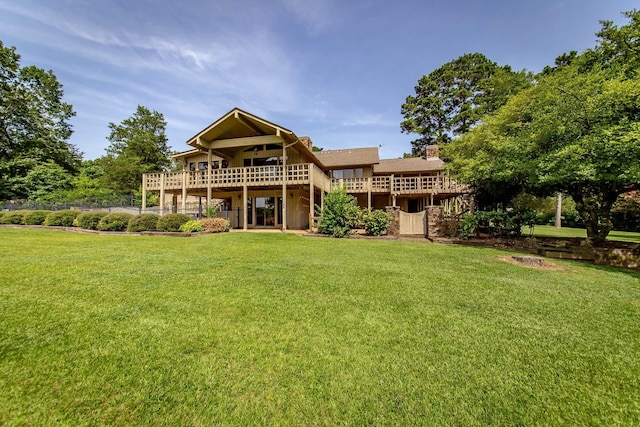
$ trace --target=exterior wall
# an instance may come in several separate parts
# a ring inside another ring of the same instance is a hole
[[[305,229],[309,227],[310,197],[308,189],[293,189],[286,192],[287,216],[287,228],[294,229]],[[244,223],[244,204],[242,198],[242,191],[235,193],[230,193],[231,205],[230,219],[234,228],[242,228]],[[263,197],[271,197],[282,200],[282,190],[264,190],[262,191],[248,191],[248,196],[253,202],[256,198]],[[252,212],[249,216],[253,222],[248,224],[249,228],[256,228],[256,210],[254,202],[251,207]],[[280,217],[280,205],[281,201],[279,201],[277,219],[277,225],[273,224],[275,228],[281,228],[282,220]],[[259,228],[264,226],[257,225]],[[319,203],[319,199],[315,200]]]
[[[196,170],[198,170],[198,163],[204,163],[208,162],[208,153],[199,153],[191,156],[186,156],[180,159],[183,166],[183,170],[189,171],[189,163],[195,163]],[[212,161],[216,161],[221,162],[222,158],[216,155],[212,155]]]

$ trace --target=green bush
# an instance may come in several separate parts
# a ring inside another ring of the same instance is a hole
[[[108,215],[108,212],[102,211],[91,211],[82,213],[75,219],[74,225],[83,229],[92,230],[98,230],[98,225],[103,218]]]
[[[201,221],[195,220],[190,220],[180,226],[180,231],[185,232],[191,233],[194,232],[199,232],[203,231],[203,224]]]
[[[374,236],[379,236],[385,233],[389,226],[391,220],[391,216],[386,212],[382,210],[368,209],[364,211],[362,218],[364,225],[365,230],[367,235]]]
[[[157,226],[160,216],[152,213],[146,213],[134,216],[130,220],[127,229],[128,233],[129,232],[156,231]]]
[[[347,194],[345,188],[338,188],[333,190],[325,196],[323,208],[320,213],[320,220],[318,226],[320,232],[324,234],[328,234],[339,238],[350,234],[351,230],[359,222],[360,210],[358,207],[356,198]]]
[[[2,224],[2,218],[6,212],[4,211],[0,211],[0,224]]]
[[[69,227],[74,226],[74,221],[81,211],[73,210],[61,210],[59,211],[55,211],[48,214],[43,224],[43,225],[48,226],[64,226]]]
[[[184,214],[174,213],[176,214],[170,214],[160,217],[157,224],[157,230],[165,232],[179,232],[182,225],[187,222],[191,220],[191,218]]]
[[[25,214],[23,218],[23,223],[26,225],[42,225],[46,219],[47,215],[51,213],[51,211],[45,210],[33,210],[35,211],[30,211]]]
[[[463,215],[458,226],[458,236],[466,238],[477,232],[477,231],[487,233],[495,237],[516,237],[520,235],[523,226],[528,225],[531,227],[535,222],[536,214],[533,210],[510,210],[506,211],[479,211],[473,214],[467,214]]]
[[[478,218],[475,214],[470,213],[462,215],[462,216],[458,224],[457,231],[457,235],[463,238],[467,238],[474,234],[478,226]]]
[[[631,192],[620,195],[618,199],[613,206],[612,211],[612,220],[615,230],[620,230],[636,232],[640,232],[640,192],[636,191]]]
[[[203,225],[203,230],[207,232],[217,233],[222,232],[228,232],[230,227],[230,222],[223,218],[205,218],[201,221]]]
[[[130,220],[133,216],[132,214],[120,212],[114,212],[116,213],[111,213],[103,217],[98,224],[97,229],[103,231],[126,231]]]
[[[215,207],[211,206],[207,206],[205,210],[205,212],[204,216],[207,218],[213,218],[217,217],[217,211]]]
[[[15,211],[10,211],[5,213],[0,219],[0,224],[23,224],[24,215],[29,212],[25,210],[17,210]]]

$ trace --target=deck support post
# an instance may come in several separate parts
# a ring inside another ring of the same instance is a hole
[[[142,196],[141,213],[144,213],[146,209],[146,195],[147,179],[147,175],[143,173],[142,180]]]
[[[165,195],[165,173],[161,173],[160,188],[160,210],[159,212],[161,216],[164,215]]]
[[[287,169],[286,142],[283,142],[282,145],[282,209],[283,213],[282,224],[282,230],[283,232],[287,230]]]
[[[212,150],[210,147],[208,150],[208,158],[207,181],[207,190],[206,207],[209,207],[211,205],[212,193]]]
[[[187,189],[187,185],[188,181],[187,176],[188,172],[185,170],[183,170],[182,185],[182,198],[181,202],[182,206],[181,205],[181,210],[183,214],[186,214],[186,207]]]
[[[309,210],[310,208],[309,215],[309,231],[311,232],[313,229],[313,219],[315,214],[314,210],[315,204],[315,200],[314,195],[315,197],[314,184],[314,173],[313,164],[309,164],[309,175],[310,189]]]
[[[243,173],[243,194],[242,198],[243,208],[243,230],[247,232],[248,226],[248,199],[247,176],[247,172],[245,167]]]
[[[368,179],[368,209],[371,209],[372,205],[372,179],[370,176]]]

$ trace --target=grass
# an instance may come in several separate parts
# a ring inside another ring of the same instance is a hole
[[[186,239],[170,237],[87,235],[46,230],[2,228],[0,238],[0,424],[17,425],[141,425],[534,425],[627,425],[640,423],[640,273],[575,263],[560,271],[536,270],[506,263],[498,258],[505,253],[493,249],[405,242],[300,237],[295,235],[227,233]]]
[[[536,225],[534,229],[534,237],[550,237],[573,238],[586,238],[586,230],[582,228],[577,228],[563,227],[559,229],[548,225]],[[635,243],[640,243],[640,233],[634,232],[616,231],[614,230],[609,233],[607,240],[628,242]],[[529,234],[529,227],[523,227],[523,235],[528,236]]]

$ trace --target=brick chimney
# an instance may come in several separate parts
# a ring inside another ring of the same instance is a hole
[[[424,155],[425,159],[435,159],[439,158],[439,149],[438,145],[429,145],[424,148]]]
[[[306,136],[303,136],[299,137],[300,142],[302,142],[311,152],[313,144],[310,137]]]

